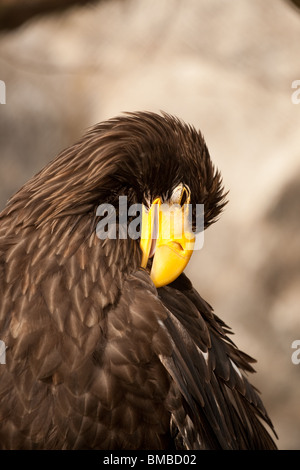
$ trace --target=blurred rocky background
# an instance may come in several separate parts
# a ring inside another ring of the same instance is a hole
[[[193,255],[188,272],[202,296],[214,306],[215,311],[233,330],[236,344],[258,360],[257,373],[251,379],[261,391],[265,405],[278,432],[280,449],[300,449],[300,366],[292,363],[292,342],[300,338],[300,104],[300,94],[291,84],[300,78],[300,11],[295,3],[284,0],[113,0],[92,1],[0,0],[0,78],[6,85],[6,104],[0,104],[0,207],[4,207],[8,197],[61,150],[75,141],[90,125],[126,111],[145,110],[164,110],[178,116],[202,130],[214,161],[222,172],[225,186],[229,191],[229,203],[219,221],[206,231],[204,248]]]

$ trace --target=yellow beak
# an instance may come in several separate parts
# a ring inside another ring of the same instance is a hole
[[[156,198],[152,204],[149,210],[143,205],[141,240],[140,245],[143,253],[141,267],[146,268],[149,258],[153,257],[152,268],[151,266],[150,277],[157,288],[168,284],[175,280],[183,271],[191,258],[195,242],[195,236],[189,226],[188,212],[189,210],[189,198],[186,199],[186,203],[181,206],[180,204],[162,204],[160,198]],[[182,197],[182,192],[179,198],[179,201]]]

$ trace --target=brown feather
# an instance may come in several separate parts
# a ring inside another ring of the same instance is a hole
[[[141,252],[138,239],[101,240],[96,236],[97,206],[101,203],[111,203],[118,209],[118,197],[126,194],[129,203],[150,203],[157,196],[166,201],[179,182],[190,187],[192,204],[205,204],[204,228],[216,221],[226,202],[220,173],[214,168],[202,134],[173,116],[143,112],[128,114],[96,125],[76,144],[62,152],[13,196],[0,216],[0,338],[6,345],[6,364],[0,366],[0,449],[231,449],[274,448],[275,444],[262,423],[273,428],[257,392],[246,379],[244,372],[252,372],[251,358],[237,349],[229,337],[229,330],[193,288],[184,274],[169,286],[156,290],[147,272],[141,269]]]

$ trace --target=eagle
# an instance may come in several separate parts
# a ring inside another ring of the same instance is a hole
[[[53,450],[97,449],[112,450],[237,450],[276,449],[276,432],[261,400],[260,393],[248,380],[255,360],[237,348],[230,336],[232,331],[214,312],[212,307],[200,296],[184,272],[195,246],[197,235],[217,220],[227,201],[220,171],[213,164],[202,133],[173,115],[144,111],[125,113],[95,125],[76,143],[63,151],[11,197],[0,216],[0,340],[5,346],[5,359],[0,366],[0,449]],[[136,218],[129,214],[125,225],[119,198],[126,198],[128,207],[137,206]],[[178,235],[177,228],[188,216],[191,223]],[[197,206],[203,207],[202,224],[199,230]],[[135,236],[129,236],[129,225],[135,222]],[[115,229],[99,230],[105,226]]]

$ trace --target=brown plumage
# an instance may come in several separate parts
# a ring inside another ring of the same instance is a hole
[[[170,285],[155,289],[147,271],[140,268],[141,256],[139,241],[130,239],[101,240],[96,236],[97,206],[105,201],[117,206],[119,195],[128,195],[128,203],[148,203],[158,196],[167,201],[177,185],[182,182],[191,189],[191,204],[204,203],[205,228],[216,220],[225,203],[220,174],[214,169],[202,135],[193,128],[166,114],[132,113],[94,126],[78,143],[64,151],[12,197],[0,217],[0,338],[6,345],[6,364],[0,364],[0,449],[267,449],[276,447],[265,426],[273,427],[256,390],[248,381],[244,373],[252,372],[251,358],[237,349],[228,336],[229,330],[194,289],[184,273]]]

